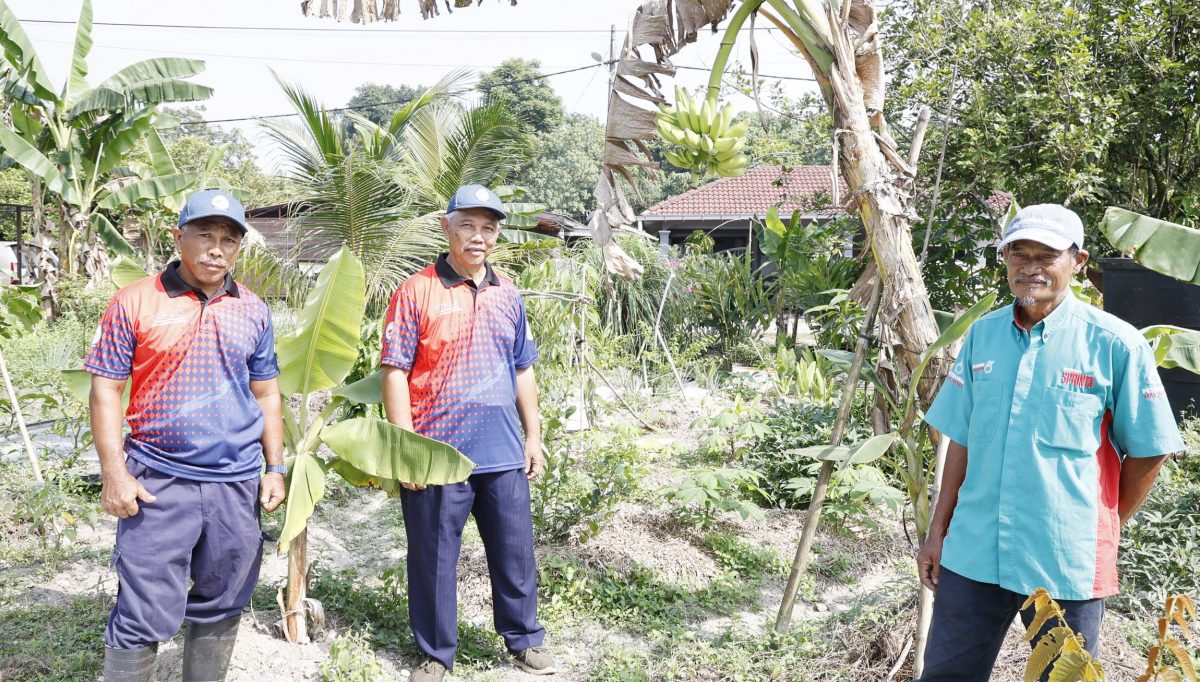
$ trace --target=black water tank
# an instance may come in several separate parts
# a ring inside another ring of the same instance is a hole
[[[1105,258],[1097,260],[1103,269],[1104,307],[1106,311],[1139,328],[1155,325],[1170,325],[1200,330],[1200,286],[1172,278],[1141,266],[1126,258]],[[1193,415],[1200,415],[1200,376],[1184,369],[1159,369],[1160,376],[1174,412],[1185,411]]]

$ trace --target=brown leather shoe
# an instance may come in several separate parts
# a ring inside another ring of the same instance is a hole
[[[519,668],[527,673],[535,675],[550,675],[557,672],[553,657],[540,647],[532,647],[523,651],[512,653],[513,662]]]
[[[410,682],[440,682],[446,674],[447,668],[440,662],[430,657],[426,657],[420,664],[411,671],[409,678]]]

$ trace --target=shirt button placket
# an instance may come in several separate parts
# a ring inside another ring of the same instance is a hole
[[[1002,463],[998,512],[997,572],[1000,586],[1016,586],[1022,584],[1013,564],[1021,560],[1011,542],[1019,535],[1021,529],[1013,527],[1014,520],[1020,518],[1021,510],[1016,508],[1021,500],[1021,482],[1028,471],[1024,457],[1032,444],[1019,439],[1023,436],[1032,433],[1027,421],[1038,413],[1029,402],[1038,356],[1042,346],[1042,325],[1037,325],[1029,332],[1020,332],[1018,344],[1026,347],[1020,357],[1016,374],[1002,453]],[[1018,440],[1014,443],[1014,434]]]

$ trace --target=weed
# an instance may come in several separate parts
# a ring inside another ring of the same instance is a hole
[[[755,578],[766,576],[786,577],[790,569],[790,565],[772,550],[755,547],[743,540],[729,533],[714,532],[704,536],[704,544],[712,553],[719,565],[740,575]]]
[[[102,667],[103,635],[111,604],[109,597],[92,595],[74,597],[65,605],[6,606],[0,624],[0,680],[94,680]]]
[[[321,663],[319,669],[321,682],[382,682],[385,678],[383,668],[368,644],[366,636],[358,632],[350,632],[334,639],[330,646],[328,661]]]

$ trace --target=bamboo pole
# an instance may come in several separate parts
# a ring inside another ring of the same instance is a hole
[[[19,403],[7,366],[3,353],[0,351],[0,372],[3,376],[5,386],[19,429],[34,475],[35,479],[39,484],[44,483],[44,479],[37,456],[27,429]]]
[[[821,511],[835,464],[831,461],[824,461],[817,480],[775,625],[775,633],[784,634],[789,627],[801,576],[806,569],[812,544],[820,518]],[[882,278],[877,278],[855,348],[855,354],[848,375],[831,437],[831,445],[840,447],[869,346],[869,333],[873,326],[880,307],[882,287]]]

